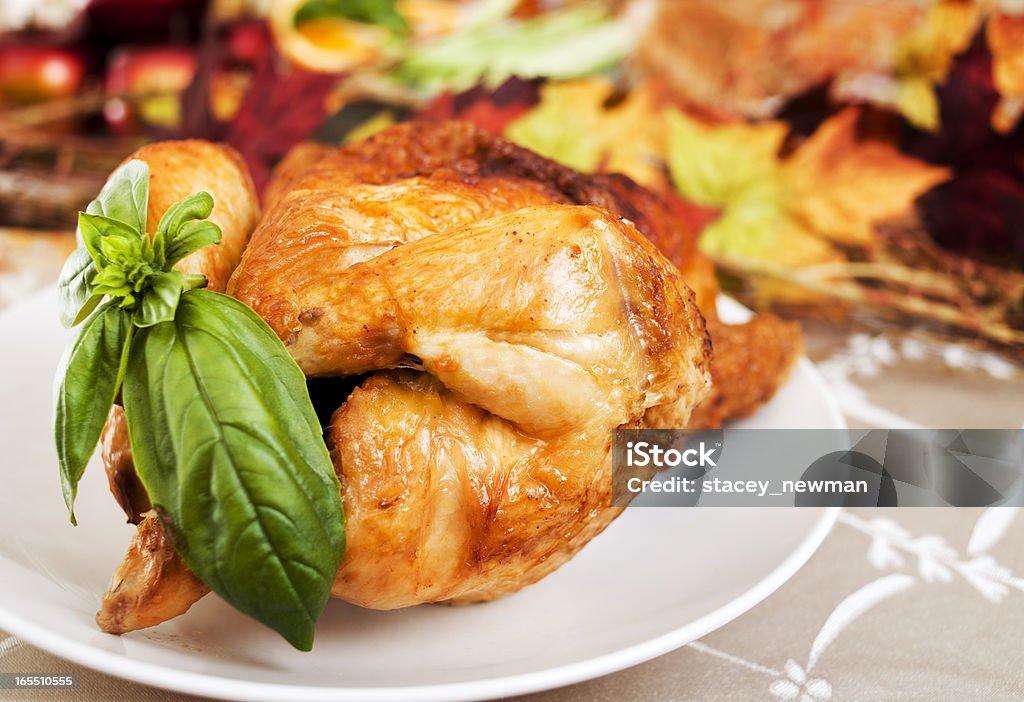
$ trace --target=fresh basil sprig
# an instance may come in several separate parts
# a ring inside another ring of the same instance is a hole
[[[149,173],[147,164],[133,160],[117,171],[79,220],[80,247],[67,260],[59,282],[61,318],[69,325],[83,324],[64,358],[55,381],[55,432],[64,497],[72,516],[77,486],[119,391],[123,398],[135,468],[153,503],[171,518],[181,555],[191,570],[229,603],[279,632],[297,649],[311,649],[315,624],[325,605],[344,550],[344,528],[339,486],[301,371],[270,327],[246,305],[228,296],[201,289],[206,278],[177,271],[172,267],[191,252],[220,241],[220,228],[207,220],[214,202],[206,192],[193,195],[167,210],[151,240],[146,231]]]

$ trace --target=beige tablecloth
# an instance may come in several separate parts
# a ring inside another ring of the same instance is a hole
[[[713,700],[859,700],[1024,700],[1024,514],[1013,508],[973,509],[862,509],[845,511],[819,551],[795,577],[753,610],[704,638],[658,659],[607,677],[523,698],[532,702]],[[1021,369],[994,355],[914,337],[848,332],[822,324],[807,326],[809,354],[817,362],[853,426],[879,427],[1018,428],[1024,424],[1024,374]],[[59,700],[192,700],[197,698],[164,692],[90,671],[33,648],[0,631],[0,672],[81,673],[78,690],[0,690],[0,699]],[[49,246],[0,233],[0,307],[51,279],[66,251],[67,239],[55,238]]]

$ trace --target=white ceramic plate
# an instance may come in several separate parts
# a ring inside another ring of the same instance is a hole
[[[640,508],[629,510],[568,565],[520,593],[489,604],[463,607],[425,606],[397,612],[374,612],[331,601],[319,624],[313,653],[297,653],[275,634],[238,613],[214,596],[206,597],[184,616],[156,627],[120,637],[100,633],[93,620],[102,593],[132,534],[107,492],[102,466],[94,459],[82,481],[76,511],[81,527],[71,528],[60,494],[51,430],[51,381],[68,334],[56,322],[55,295],[50,291],[0,316],[0,465],[0,627],[47,651],[106,673],[165,688],[229,699],[262,700],[449,700],[489,698],[541,690],[584,680],[635,665],[703,636],[754,606],[792,576],[820,544],[834,521],[835,511],[818,509]],[[775,399],[744,425],[756,427],[842,427],[844,422],[812,366],[805,361]],[[726,317],[743,316],[742,308],[724,301]]]

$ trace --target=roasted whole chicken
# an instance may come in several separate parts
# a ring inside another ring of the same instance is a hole
[[[799,332],[773,317],[760,317],[745,326],[727,327],[716,321],[714,273],[673,211],[655,195],[618,175],[584,176],[464,124],[419,122],[400,125],[346,148],[300,145],[279,167],[259,218],[248,177],[228,150],[194,142],[164,142],[136,153],[152,168],[151,204],[174,200],[162,189],[208,190],[217,202],[212,218],[224,229],[224,242],[181,262],[208,276],[229,293],[252,307],[270,324],[308,377],[349,377],[351,390],[333,396],[328,437],[345,511],[347,547],[332,592],[340,598],[368,608],[391,609],[431,602],[480,602],[519,590],[561,566],[622,511],[611,506],[611,443],[614,428],[710,426],[751,411],[772,394],[799,352]],[[174,535],[134,478],[122,411],[114,407],[103,440],[103,456],[115,498],[139,529],[96,618],[104,630],[119,634],[177,616],[208,591],[174,552]],[[193,148],[213,149],[192,171],[174,164]],[[725,353],[711,359],[712,341],[721,336]]]

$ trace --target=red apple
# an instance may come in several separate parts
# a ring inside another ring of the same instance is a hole
[[[71,96],[81,87],[85,72],[85,63],[81,55],[68,50],[46,46],[25,44],[0,45],[0,105],[16,105],[57,98]]]

